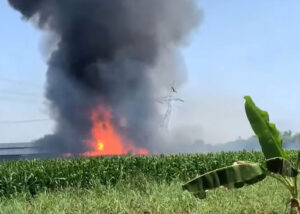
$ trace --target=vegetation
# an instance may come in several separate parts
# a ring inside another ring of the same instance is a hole
[[[124,180],[113,187],[96,186],[91,189],[70,188],[60,191],[42,192],[33,197],[23,194],[19,194],[9,199],[5,197],[0,200],[0,214],[41,214],[39,213],[48,214],[193,214],[200,213],[207,214],[211,213],[234,214],[280,214],[284,213],[284,207],[282,206],[289,194],[284,187],[274,179],[268,178],[254,185],[248,186],[244,188],[230,190],[222,189],[211,190],[208,194],[206,200],[197,200],[189,193],[180,188],[182,182],[178,181],[174,181],[169,184],[165,183],[158,183],[147,179],[137,178],[132,180]]]
[[[174,148],[173,147],[173,152],[177,152],[180,151],[183,153],[192,153],[196,151],[203,152],[201,153],[208,152],[233,151],[241,151],[245,150],[252,151],[261,151],[261,148],[258,139],[255,135],[254,135],[247,138],[243,138],[239,137],[239,138],[233,141],[228,142],[219,144],[213,144],[215,145],[205,143],[203,140],[198,140],[194,141],[194,143],[187,145],[184,146],[184,148],[180,145]],[[292,131],[285,131],[280,133],[280,135],[283,141],[282,144],[284,149],[295,150],[296,150],[300,149],[300,133],[292,133]]]
[[[245,152],[227,152],[204,154],[198,154],[188,155],[182,154],[166,156],[167,155],[153,156],[128,156],[110,157],[88,158],[61,159],[45,160],[33,160],[17,161],[1,162],[0,167],[0,195],[8,197],[17,193],[29,193],[33,195],[46,190],[61,190],[69,187],[89,189],[94,185],[114,186],[123,179],[130,178],[138,175],[155,181],[159,183],[164,182],[169,183],[176,180],[184,182],[196,176],[206,172],[230,165],[234,162],[241,160],[263,163],[265,159],[261,152]],[[287,154],[288,158],[294,158],[294,162],[297,151],[289,151]]]
[[[254,163],[243,161],[236,161],[233,165],[218,169],[204,174],[194,179],[183,185],[183,189],[190,191],[197,197],[201,198],[201,199],[206,197],[205,191],[208,189],[213,189],[224,185],[227,188],[238,188],[256,183],[263,180],[268,176],[275,178],[285,186],[290,192],[291,196],[287,204],[290,204],[290,213],[295,214],[300,214],[300,209],[298,197],[297,178],[299,170],[300,160],[300,151],[298,154],[297,162],[293,165],[287,158],[286,152],[282,149],[282,140],[279,132],[276,128],[275,124],[269,123],[269,116],[267,112],[259,109],[254,103],[250,97],[246,96],[245,108],[247,116],[252,128],[259,140],[259,142],[266,160],[264,164]]]

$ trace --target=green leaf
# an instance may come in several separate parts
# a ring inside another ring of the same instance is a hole
[[[182,186],[184,190],[187,190],[192,193],[196,196],[200,198],[205,198],[205,190],[213,189],[222,186],[229,188],[240,188],[246,184],[250,185],[260,181],[266,177],[266,173],[264,169],[258,164],[245,162],[240,162],[239,164],[226,167],[215,170],[204,174],[188,182]]]
[[[246,114],[253,130],[257,136],[259,140],[260,145],[265,156],[267,160],[268,159],[275,157],[286,157],[286,155],[283,149],[282,148],[282,139],[280,138],[280,134],[278,130],[276,128],[275,124],[269,123],[269,116],[267,112],[265,111],[260,110],[255,104],[249,96],[245,96],[245,101],[246,99],[245,106]]]
[[[299,170],[300,164],[300,152],[299,150],[296,164],[296,169]]]
[[[283,158],[278,158],[280,157],[276,158],[269,159],[266,161],[266,165],[267,169],[271,172],[285,176],[292,177],[296,177],[298,174],[298,170],[294,168],[290,161],[287,160]]]

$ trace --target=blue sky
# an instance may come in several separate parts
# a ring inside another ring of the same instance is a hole
[[[248,94],[252,96],[257,105],[269,112],[271,121],[276,123],[280,130],[286,130],[299,131],[300,117],[299,109],[300,103],[300,71],[300,28],[299,24],[300,16],[300,2],[295,0],[285,1],[274,0],[270,1],[248,0],[239,1],[235,0],[218,1],[214,0],[199,1],[199,6],[203,11],[204,15],[202,23],[190,38],[187,46],[182,49],[188,74],[188,81],[180,90],[179,96],[185,99],[185,104],[175,104],[170,126],[171,130],[179,130],[194,139],[199,138],[209,143],[219,143],[235,139],[239,136],[246,137],[251,136],[252,132],[245,116],[243,105],[243,96]],[[0,1],[0,131],[0,142],[22,142],[35,139],[53,131],[54,121],[45,121],[37,123],[1,124],[1,121],[12,121],[49,118],[49,111],[43,97],[46,68],[46,55],[43,49],[42,34],[35,29],[31,24],[21,20],[20,15],[9,7],[6,1]]]

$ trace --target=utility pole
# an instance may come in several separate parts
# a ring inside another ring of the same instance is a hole
[[[175,102],[184,102],[184,100],[180,98],[175,97],[174,95],[177,94],[176,88],[172,86],[170,89],[169,95],[168,95],[159,99],[158,102],[167,106],[167,109],[163,117],[162,124],[161,123],[162,128],[168,130],[169,123],[172,111],[172,103]]]

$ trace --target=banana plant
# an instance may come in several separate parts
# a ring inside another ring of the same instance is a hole
[[[298,157],[295,164],[291,163],[287,158],[286,154],[282,147],[282,141],[280,134],[275,125],[269,122],[269,116],[267,112],[259,109],[249,96],[245,96],[245,109],[247,117],[254,132],[258,138],[262,151],[266,159],[264,164],[242,161],[238,161],[229,166],[212,171],[206,173],[193,179],[182,186],[183,190],[187,190],[193,194],[198,198],[203,199],[206,197],[206,191],[212,189],[220,187],[233,188],[240,188],[246,185],[251,185],[261,181],[268,176],[278,180],[280,182],[289,190],[291,196],[286,205],[289,206],[291,214],[300,214],[300,210],[297,186],[297,177],[299,172],[300,160],[300,152],[298,153]]]

